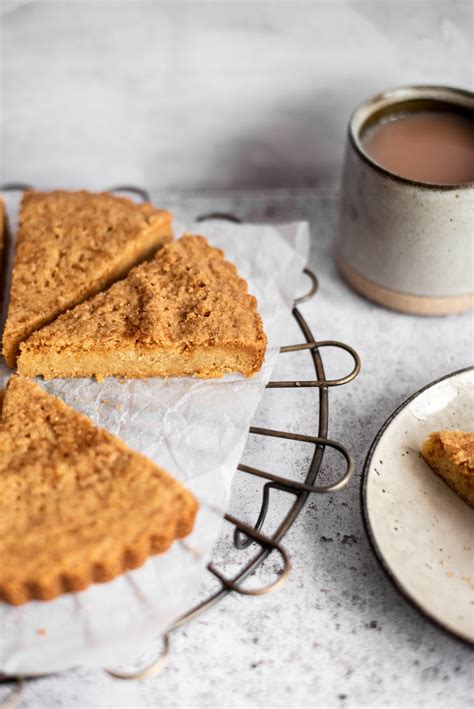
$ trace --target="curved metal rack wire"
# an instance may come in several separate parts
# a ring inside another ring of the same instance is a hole
[[[311,279],[311,286],[305,295],[295,299],[292,313],[304,337],[304,343],[285,346],[280,349],[281,354],[307,350],[311,356],[316,378],[311,380],[269,381],[267,389],[302,388],[314,388],[318,390],[319,406],[317,437],[258,427],[250,427],[249,434],[313,444],[314,450],[304,481],[297,481],[242,464],[237,467],[240,472],[265,479],[260,512],[254,526],[249,525],[229,514],[224,515],[225,521],[234,526],[234,547],[241,551],[256,542],[260,550],[231,578],[225,577],[213,562],[208,563],[208,570],[221,584],[220,589],[191,609],[176,621],[164,637],[163,649],[159,657],[139,671],[125,672],[109,669],[104,670],[114,677],[125,680],[146,678],[154,675],[164,667],[169,650],[169,633],[197,617],[216,604],[231,592],[247,595],[262,595],[276,590],[282,586],[288,577],[291,569],[289,556],[281,542],[298,517],[310,495],[339,491],[349,482],[354,470],[354,459],[342,444],[328,438],[329,418],[329,388],[348,384],[358,375],[361,365],[357,352],[347,344],[334,340],[316,341],[298,306],[312,298],[318,290],[317,277],[307,268],[303,271]],[[283,570],[275,582],[262,588],[250,589],[242,587],[243,582],[259,568],[271,553],[277,551],[283,560]],[[294,495],[294,501],[275,531],[271,536],[264,535],[261,530],[269,512],[270,492],[273,488]],[[353,369],[347,376],[327,380],[321,350],[330,346],[347,352],[353,359]],[[345,470],[336,482],[328,485],[315,485],[327,447],[337,450],[346,461]],[[196,221],[201,222],[211,219],[226,219],[239,224],[241,220],[234,215],[220,212],[214,212],[199,216]],[[119,186],[109,190],[115,192],[131,192],[147,202],[151,198],[145,190],[130,186]],[[22,678],[8,678],[17,683],[11,695],[1,707],[11,709],[20,695]],[[27,185],[17,183],[2,186],[2,191],[22,190],[27,189]]]

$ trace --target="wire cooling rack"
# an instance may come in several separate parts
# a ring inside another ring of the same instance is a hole
[[[306,294],[295,299],[292,314],[304,338],[303,343],[284,346],[280,350],[281,354],[303,351],[307,351],[311,357],[316,379],[301,380],[269,381],[267,389],[309,388],[318,390],[319,410],[316,436],[312,436],[260,427],[250,427],[249,435],[281,439],[313,445],[314,451],[308,468],[302,480],[291,479],[240,463],[238,472],[264,479],[260,509],[256,523],[252,526],[229,514],[224,515],[224,520],[234,528],[233,543],[236,553],[256,544],[258,549],[249,560],[242,561],[238,572],[230,578],[224,576],[212,560],[207,567],[209,573],[219,581],[219,589],[179,618],[164,637],[161,654],[145,667],[137,671],[127,672],[109,669],[104,670],[114,677],[125,680],[145,679],[158,673],[166,662],[170,646],[169,637],[172,631],[191,621],[219,602],[231,592],[249,596],[260,596],[279,589],[286,581],[291,570],[290,557],[281,542],[298,517],[310,495],[335,492],[343,488],[351,479],[354,468],[353,458],[342,444],[328,437],[329,419],[329,389],[347,384],[356,378],[360,370],[360,359],[356,351],[347,344],[334,340],[316,340],[298,306],[314,297],[318,289],[318,280],[310,268],[303,271],[310,280],[310,288]],[[263,587],[250,589],[243,586],[243,582],[256,571],[271,554],[276,552],[280,555],[283,565],[281,572],[273,583]],[[335,379],[326,379],[322,350],[326,348],[334,348],[345,351],[353,358],[353,369],[346,376]],[[289,509],[280,520],[273,535],[263,534],[261,530],[271,510],[270,493],[274,489],[293,495],[293,500]],[[331,448],[340,453],[345,462],[345,469],[336,481],[327,485],[316,485],[326,448]],[[13,690],[0,709],[12,709],[20,695],[24,678],[0,677],[0,682],[14,682]],[[195,221],[202,222],[213,219],[224,219],[239,223],[240,219],[231,213],[213,212],[199,216]],[[146,190],[126,185],[112,188],[112,192],[131,192],[146,202],[151,200]],[[0,187],[3,192],[23,190],[31,188],[21,183],[12,183]]]

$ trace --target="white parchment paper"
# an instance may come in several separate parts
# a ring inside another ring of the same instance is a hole
[[[227,222],[208,222],[200,225],[184,225],[188,231],[205,235],[213,245],[221,247],[249,284],[249,289],[257,298],[269,344],[263,368],[252,380],[234,374],[219,380],[203,381],[187,378],[132,380],[122,383],[112,377],[100,383],[87,379],[40,382],[42,386],[120,437],[133,448],[147,455],[185,484],[196,496],[200,504],[194,531],[186,540],[176,542],[167,554],[150,558],[144,566],[106,584],[95,584],[82,593],[65,595],[51,602],[32,602],[16,608],[0,602],[0,670],[7,674],[25,674],[57,671],[76,665],[109,666],[135,658],[146,644],[163,632],[190,607],[219,531],[228,502],[233,475],[245,445],[249,424],[274,367],[279,347],[283,344],[302,269],[306,263],[309,241],[306,222],[276,226],[231,224]],[[3,366],[0,370],[0,382],[5,385],[10,372]]]

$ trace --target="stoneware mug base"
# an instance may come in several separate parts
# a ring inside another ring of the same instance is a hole
[[[444,315],[460,313],[474,309],[474,293],[464,295],[447,297],[426,297],[408,294],[385,288],[371,281],[360,274],[349,265],[341,254],[336,252],[336,259],[339,271],[346,282],[357,292],[369,300],[389,309],[416,315]]]

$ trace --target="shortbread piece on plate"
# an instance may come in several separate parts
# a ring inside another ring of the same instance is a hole
[[[157,249],[172,239],[171,214],[147,204],[138,204],[127,198],[105,193],[55,191],[47,193],[30,191],[24,193],[20,212],[9,307],[3,338],[3,354],[8,366],[14,367],[20,343],[38,329],[51,322],[59,315],[124,277],[132,267],[151,257]]]
[[[221,250],[211,247],[204,237],[187,235],[160,250],[152,260],[133,269],[125,279],[61,316],[48,326],[35,333],[22,345],[18,363],[19,372],[26,375],[41,375],[46,378],[94,376],[99,379],[112,375],[123,377],[185,376],[193,375],[203,378],[220,377],[226,373],[237,372],[249,377],[260,369],[265,355],[266,341],[255,298],[248,293],[247,284],[238,274],[234,265],[226,261]]]
[[[474,432],[450,431],[431,432],[423,445],[421,451],[423,457],[435,473],[441,477],[447,485],[472,507],[474,507]]]
[[[198,505],[191,493],[149,459],[131,450],[121,441],[27,379],[17,376],[10,380],[5,393],[0,428],[0,600],[17,605],[33,599],[48,600],[66,592],[80,591],[95,582],[105,582],[128,570],[142,565],[148,556],[166,551],[175,539],[184,537],[192,531]]]

